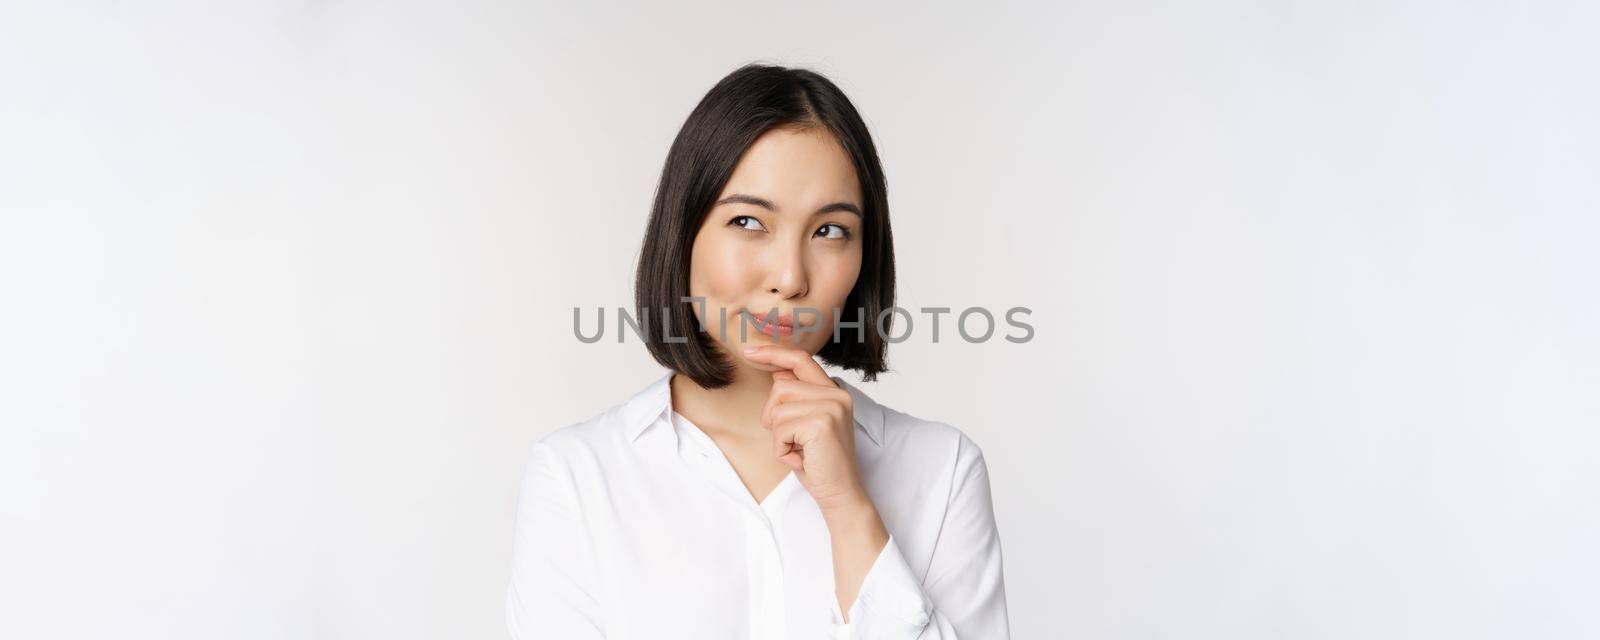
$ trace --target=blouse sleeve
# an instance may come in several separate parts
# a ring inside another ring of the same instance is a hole
[[[849,623],[842,623],[838,605],[834,603],[833,636],[836,640],[867,639],[920,640],[1005,640],[1009,638],[1008,614],[1004,589],[1001,548],[994,518],[988,473],[981,450],[963,434],[950,500],[925,581],[918,581],[892,535],[867,574],[849,612]]]
[[[510,581],[506,597],[507,624],[512,640],[598,640],[605,637],[601,603],[598,597],[593,552],[581,516],[571,475],[557,453],[547,444],[542,442],[534,445],[521,485],[515,527]]]

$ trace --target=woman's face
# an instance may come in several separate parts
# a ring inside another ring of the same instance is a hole
[[[707,334],[743,366],[743,347],[757,344],[779,344],[817,353],[832,337],[834,312],[843,305],[858,278],[862,257],[861,236],[863,229],[861,189],[850,157],[825,127],[774,130],[765,133],[745,152],[695,237],[691,251],[690,295],[705,299],[705,307],[694,307]],[[844,310],[842,319],[854,323],[857,314]],[[763,320],[775,309],[775,322],[768,326]],[[720,331],[722,310],[726,311],[725,335]],[[756,316],[754,322],[743,318],[746,313]]]

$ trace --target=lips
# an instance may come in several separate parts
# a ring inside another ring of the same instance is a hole
[[[792,335],[795,327],[793,315],[789,314],[775,316],[770,324],[766,321],[763,315],[749,313],[753,325],[759,332],[775,337]]]

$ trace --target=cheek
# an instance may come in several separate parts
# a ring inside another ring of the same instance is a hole
[[[830,256],[816,260],[813,275],[813,293],[819,302],[824,302],[831,307],[842,306],[850,292],[854,287],[859,275],[861,261],[858,253],[853,255]]]
[[[736,243],[717,238],[712,234],[707,234],[695,241],[691,258],[690,290],[691,295],[703,297],[714,307],[710,311],[715,315],[715,304],[736,304],[757,285],[755,270],[751,268],[755,257],[748,254],[748,248]]]

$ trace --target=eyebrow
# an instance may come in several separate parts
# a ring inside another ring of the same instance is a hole
[[[771,211],[778,210],[770,201],[758,197],[742,194],[733,194],[717,201],[713,206],[719,206],[724,204],[737,203],[748,204],[761,207]],[[839,211],[852,213],[859,217],[864,218],[862,211],[857,205],[847,202],[835,202],[823,206],[812,214],[819,215]]]

